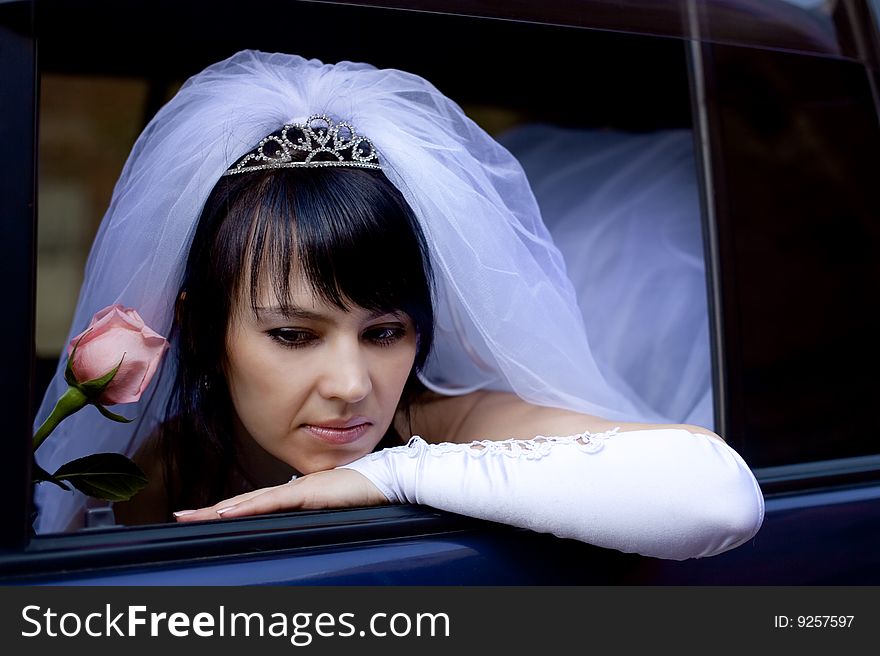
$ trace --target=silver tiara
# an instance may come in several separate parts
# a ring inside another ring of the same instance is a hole
[[[335,123],[327,115],[317,114],[308,118],[304,124],[288,124],[261,140],[255,149],[244,156],[222,175],[224,176],[269,169],[304,167],[351,167],[373,169],[381,169],[376,149],[368,138],[357,134],[353,127],[346,122]],[[293,154],[298,151],[308,153],[304,160],[293,161]]]

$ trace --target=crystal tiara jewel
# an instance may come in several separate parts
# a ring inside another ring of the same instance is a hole
[[[246,154],[223,174],[225,176],[270,169],[308,167],[350,167],[372,169],[381,169],[376,149],[368,138],[357,134],[354,128],[347,122],[336,123],[326,115],[317,114],[309,117],[304,124],[295,123],[286,125],[261,140],[255,149]],[[308,153],[304,160],[293,160],[296,152]]]

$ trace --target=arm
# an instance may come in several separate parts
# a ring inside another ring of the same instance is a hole
[[[763,495],[746,463],[717,434],[698,426],[614,422],[569,411],[532,405],[511,394],[484,392],[464,397],[430,397],[413,416],[413,428],[432,437],[449,429],[457,445],[432,445],[420,440],[388,453],[373,454],[346,466],[368,477],[393,502],[420,503],[458,513],[550,533],[624,551],[675,559],[713,555],[740,545],[755,535],[763,520]],[[570,437],[530,440],[540,435]],[[507,437],[517,439],[494,443]]]
[[[333,470],[304,476],[288,484],[218,503],[215,507],[188,512],[177,521],[230,517],[303,508],[339,507],[388,503],[419,503],[454,512],[575,539],[618,550],[680,560],[717,554],[740,545],[755,535],[763,519],[763,497],[752,474],[739,456],[712,432],[695,427],[613,423],[585,415],[529,405],[507,394],[487,393],[453,399],[438,397],[413,412],[412,428],[433,436],[455,435],[455,442],[430,444],[416,437],[406,446],[380,451]],[[466,443],[481,434],[488,439],[477,444]],[[500,440],[505,434],[533,439]],[[560,438],[535,438],[541,435],[568,435]]]
[[[661,428],[521,440],[432,445],[414,437],[407,446],[384,450],[343,466],[363,474],[393,503],[419,503],[462,514],[574,539],[622,551],[678,560],[715,555],[744,543],[756,533],[763,519],[763,498],[753,476],[741,458],[722,441],[677,428]]]

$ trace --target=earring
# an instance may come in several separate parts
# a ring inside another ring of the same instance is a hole
[[[211,380],[207,374],[202,374],[199,381],[199,384],[203,391],[207,392],[211,390],[212,385],[211,384]]]

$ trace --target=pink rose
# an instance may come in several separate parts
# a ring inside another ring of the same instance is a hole
[[[82,382],[100,377],[108,373],[122,360],[119,370],[98,400],[104,404],[130,403],[138,401],[150,382],[168,345],[168,341],[148,327],[135,310],[115,304],[96,313],[87,329],[72,339],[68,347],[68,357],[76,345],[76,353],[71,365],[77,381]]]

